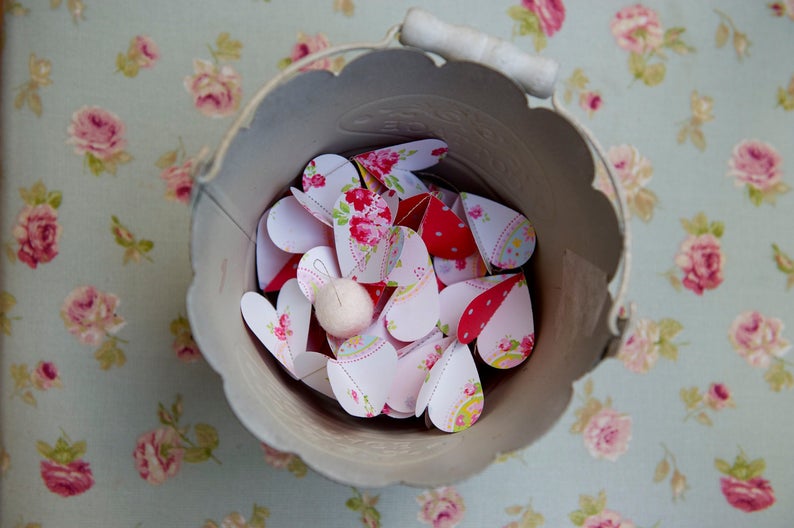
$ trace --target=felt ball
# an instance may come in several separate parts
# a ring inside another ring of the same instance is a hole
[[[370,326],[374,312],[373,302],[367,290],[361,285],[353,280],[341,278],[332,280],[316,293],[314,306],[316,317],[322,328],[329,334],[335,337],[345,339],[358,334]]]

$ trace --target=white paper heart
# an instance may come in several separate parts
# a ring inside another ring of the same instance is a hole
[[[396,350],[387,342],[376,337],[364,335],[351,337],[339,347],[336,360],[329,360],[327,364],[328,377],[335,396],[345,411],[354,416],[363,417],[372,417],[380,414],[386,402],[394,377],[397,360]]]
[[[460,320],[458,331],[459,340],[464,331],[477,333],[477,352],[486,363],[495,368],[506,369],[516,367],[528,358],[534,347],[535,337],[532,304],[526,280],[522,273],[480,295],[469,303]],[[498,305],[492,314],[488,314],[485,304]],[[486,313],[485,317],[477,317],[478,313]]]
[[[313,216],[329,226],[333,224],[332,213],[334,205],[339,195],[349,189],[361,186],[358,172],[355,166],[344,157],[334,154],[324,154],[316,157],[307,164],[302,176],[302,191],[291,187],[291,191],[301,205],[309,211]]]
[[[278,313],[269,301],[256,292],[246,292],[242,297],[240,303],[242,315],[246,324],[266,348],[294,378],[292,355],[289,350],[285,333],[277,328],[282,328],[278,324]]]
[[[303,253],[316,246],[330,245],[334,235],[329,228],[311,215],[297,200],[294,196],[287,196],[278,201],[271,209],[268,216],[267,225],[268,234],[275,245],[286,252],[293,253]]]
[[[449,286],[464,281],[485,276],[487,273],[487,269],[478,251],[464,258],[455,260],[438,257],[433,258],[434,267],[437,277],[444,285]]]
[[[331,279],[341,277],[340,271],[337,263],[335,250],[328,246],[318,246],[307,251],[301,258],[298,264],[296,274],[296,278],[299,286],[305,297],[313,304],[317,291],[325,285],[329,283]]]
[[[386,404],[396,411],[415,413],[417,397],[429,371],[442,355],[444,350],[453,342],[455,338],[444,338],[440,331],[432,332],[427,338],[416,342],[398,351],[399,358],[397,363],[395,379]]]
[[[441,330],[448,335],[457,336],[460,320],[470,302],[479,295],[487,291],[496,285],[510,278],[510,275],[495,275],[468,280],[453,284],[443,289],[440,293],[440,314],[439,319]]]
[[[427,409],[427,417],[438,428],[446,432],[457,432],[468,428],[478,420],[483,410],[484,398],[481,384],[474,360],[468,347],[460,342],[452,342],[431,369],[418,395],[415,414],[418,418]]]
[[[536,243],[536,237],[534,228],[527,218],[515,211],[501,204],[479,196],[468,193],[460,193],[460,199],[466,215],[466,219],[473,232],[478,247],[486,264],[495,266],[502,269],[513,269],[521,266],[528,261],[534,251]]]
[[[385,309],[387,328],[392,336],[401,341],[412,341],[422,338],[432,331],[438,321],[440,309],[438,287],[430,258],[422,238],[414,231],[405,227],[396,227],[402,234],[402,249],[399,258],[387,277],[388,284],[398,286]]]
[[[257,279],[261,291],[274,291],[279,289],[284,281],[278,281],[278,284],[273,284],[284,271],[290,262],[294,255],[286,252],[277,247],[270,238],[267,232],[267,221],[270,210],[269,208],[261,217],[257,226],[256,239],[256,261]]]

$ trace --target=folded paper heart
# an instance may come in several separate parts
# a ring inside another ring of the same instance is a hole
[[[473,351],[490,367],[503,369],[517,366],[531,355],[535,340],[531,298],[521,266],[532,256],[536,241],[534,228],[525,216],[491,199],[442,187],[433,179],[427,185],[414,172],[430,168],[447,155],[447,145],[438,139],[426,139],[365,152],[348,159],[332,153],[313,157],[300,176],[302,190],[295,187],[263,214],[257,229],[256,265],[259,285],[276,303],[255,292],[247,292],[240,301],[243,318],[250,329],[290,375],[328,397],[336,399],[345,411],[356,417],[386,416],[402,419],[425,414],[425,422],[451,433],[473,426],[483,411],[484,393]]]

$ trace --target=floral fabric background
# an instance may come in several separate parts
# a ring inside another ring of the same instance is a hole
[[[565,0],[424,1],[422,5],[450,22],[468,24],[562,63],[558,92],[607,148],[628,197],[634,240],[634,266],[629,297],[638,303],[638,321],[622,351],[577,384],[575,400],[554,429],[529,449],[505,455],[482,474],[449,487],[423,490],[400,486],[371,490],[350,488],[319,477],[298,458],[261,444],[242,428],[226,404],[218,376],[208,367],[192,338],[184,301],[191,274],[188,252],[191,170],[202,147],[214,147],[243,103],[262,84],[290,62],[328,45],[379,39],[411,3],[401,0],[228,0],[212,2],[104,2],[92,0],[2,0],[2,172],[0,206],[0,525],[11,527],[125,526],[130,527],[424,526],[585,527],[791,526],[794,522],[794,477],[791,444],[794,409],[794,222],[794,2],[583,1]],[[346,58],[317,61],[311,67],[339,71]],[[610,194],[601,173],[593,184]]]

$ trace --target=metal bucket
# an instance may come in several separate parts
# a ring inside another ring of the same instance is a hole
[[[627,283],[628,227],[607,198],[592,187],[595,171],[589,143],[598,144],[561,109],[529,108],[525,88],[492,67],[468,61],[450,60],[441,65],[420,49],[395,48],[367,52],[351,61],[337,76],[325,71],[293,72],[317,57],[309,57],[261,89],[241,115],[212,158],[199,169],[193,203],[191,257],[195,276],[188,293],[188,313],[194,336],[206,358],[222,378],[230,407],[256,437],[277,449],[298,453],[311,468],[339,482],[372,487],[398,482],[421,486],[434,486],[457,481],[482,470],[500,454],[530,445],[553,426],[570,403],[573,382],[591,370],[621,338],[616,310]],[[435,173],[461,189],[499,200],[528,216],[537,230],[538,246],[526,270],[533,302],[537,343],[529,362],[484,382],[487,406],[477,425],[454,435],[427,429],[419,420],[359,419],[347,415],[335,403],[292,381],[246,328],[238,308],[242,293],[257,289],[255,266],[255,232],[260,215],[312,157],[322,153],[346,153],[428,137],[446,140],[450,153]],[[417,44],[443,51],[471,48],[471,41],[451,39],[441,44],[421,40]],[[618,300],[613,300],[607,285],[621,266]],[[465,28],[475,39],[507,44]],[[438,31],[460,31],[430,18]],[[411,28],[410,15],[402,27],[404,43]],[[395,31],[373,48],[389,44]]]

